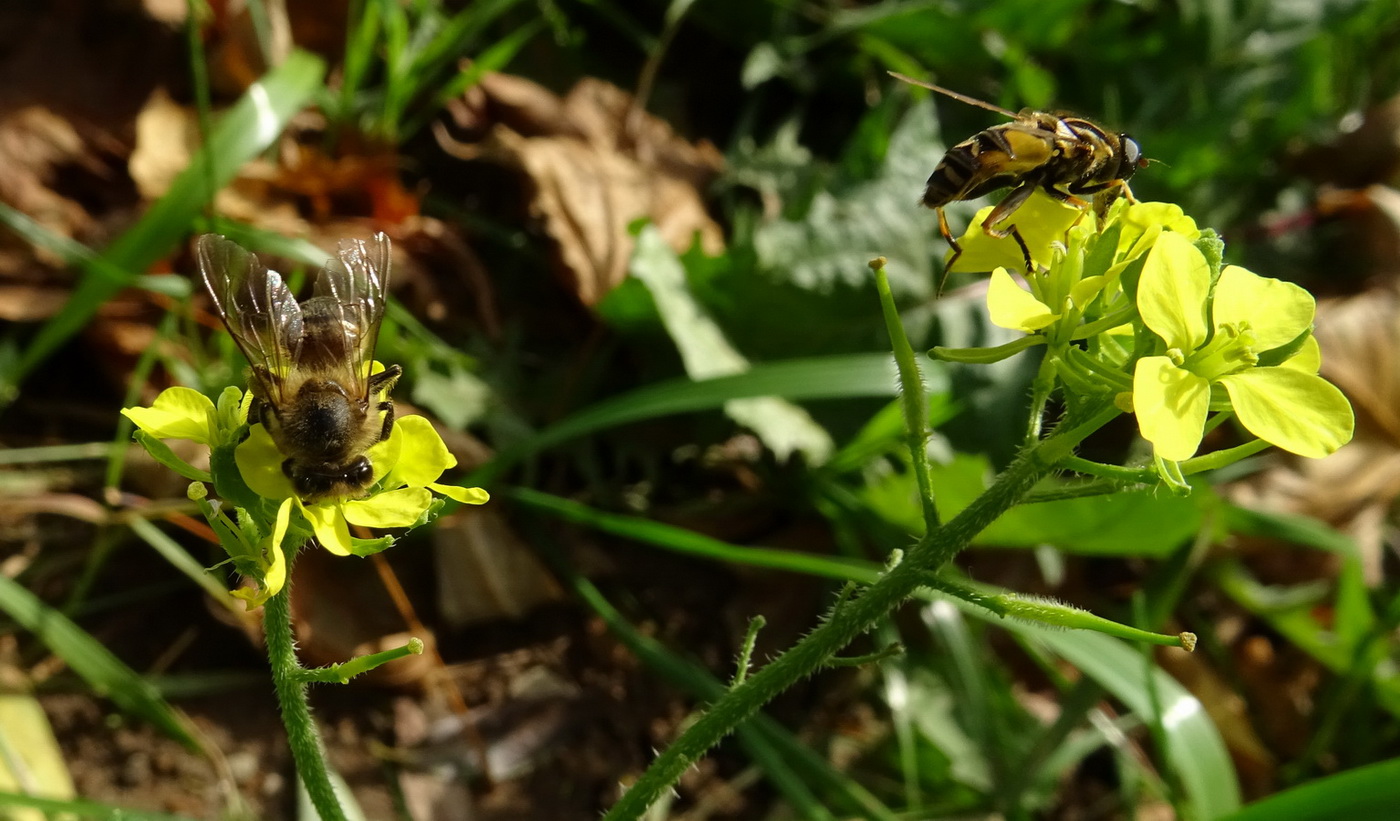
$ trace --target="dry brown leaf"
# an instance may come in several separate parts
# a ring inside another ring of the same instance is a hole
[[[128,171],[143,199],[155,201],[166,193],[178,175],[186,169],[200,141],[197,116],[194,109],[176,104],[164,89],[160,87],[149,97],[136,119],[136,143],[128,162]]]
[[[434,531],[434,557],[437,568],[438,606],[444,621],[453,628],[501,618],[518,619],[540,604],[561,599],[562,592],[531,550],[515,532],[496,507],[464,507],[452,516],[440,521]]]
[[[666,122],[634,108],[632,97],[615,86],[593,78],[584,78],[562,99],[532,82],[506,75],[488,75],[481,86],[451,109],[459,127],[486,135],[480,144],[456,143],[439,128],[439,141],[453,154],[468,158],[487,157],[521,169],[531,184],[530,209],[556,243],[559,266],[571,289],[585,305],[595,305],[625,278],[634,243],[627,226],[639,218],[650,219],[677,253],[687,251],[697,238],[706,253],[717,254],[723,251],[723,233],[705,209],[702,192],[722,168],[723,158],[709,142],[690,143],[676,135]]]

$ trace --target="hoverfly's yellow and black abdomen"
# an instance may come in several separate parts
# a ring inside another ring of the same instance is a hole
[[[973,199],[1005,187],[1013,189],[982,222],[983,231],[994,238],[1013,237],[1021,247],[1029,271],[1035,267],[1029,249],[1014,224],[998,228],[1038,189],[1059,201],[1084,209],[1090,204],[1082,198],[1117,188],[1131,198],[1127,183],[1138,168],[1147,166],[1138,143],[1126,134],[1110,132],[1095,123],[1077,116],[1029,110],[1016,113],[944,88],[891,72],[898,79],[1010,117],[1011,121],[987,129],[951,147],[929,178],[921,202],[937,212],[940,232],[954,251],[944,270],[950,269],[962,251],[949,229],[943,208],[953,202]]]
[[[951,148],[928,179],[922,203],[929,208],[940,208],[953,202],[971,199],[1014,184],[1020,176],[1046,163],[1050,158],[1051,149],[1041,134],[1030,132],[1018,123],[1011,123],[985,130]]]

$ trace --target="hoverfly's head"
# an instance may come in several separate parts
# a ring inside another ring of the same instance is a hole
[[[1137,141],[1126,133],[1118,134],[1121,146],[1121,158],[1117,178],[1126,181],[1131,178],[1137,169],[1146,167],[1149,163],[1142,153],[1141,147]]]

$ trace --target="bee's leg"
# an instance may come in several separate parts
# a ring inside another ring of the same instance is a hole
[[[271,428],[270,419],[275,413],[275,409],[272,404],[263,401],[255,397],[250,404],[249,409],[249,420],[254,419],[266,428]]]
[[[1026,242],[1015,225],[1011,225],[1004,229],[996,228],[997,224],[1006,220],[1029,198],[1039,184],[1034,181],[1026,181],[1016,188],[996,206],[983,222],[983,231],[989,236],[1000,239],[1010,236],[1014,238],[1023,253],[1027,271],[1033,273],[1036,269]]]
[[[945,265],[938,287],[938,294],[941,295],[948,276],[951,269],[962,253],[962,248],[950,231],[943,207],[935,207],[938,218],[939,229],[942,236],[954,252]]]
[[[378,410],[385,412],[385,416],[381,430],[379,441],[383,441],[388,439],[392,431],[395,417],[395,409],[392,401],[386,400],[379,403]]]
[[[382,392],[390,392],[402,374],[402,368],[398,364],[394,364],[371,376],[368,381],[369,394],[372,399]]]

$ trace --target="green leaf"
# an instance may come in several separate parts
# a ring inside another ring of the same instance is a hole
[[[118,707],[151,723],[192,750],[200,747],[187,727],[186,720],[161,698],[156,688],[122,662],[98,641],[57,610],[47,605],[15,581],[0,574],[0,608],[25,629],[31,632],[99,694],[110,698]]]
[[[665,327],[680,353],[688,375],[695,380],[744,372],[750,364],[726,339],[722,330],[697,302],[686,284],[685,271],[679,259],[655,227],[648,224],[639,234],[628,272],[648,287]],[[728,400],[725,404],[725,412],[738,423],[752,429],[781,461],[795,452],[803,453],[810,464],[821,464],[831,455],[834,446],[828,434],[802,409],[776,396]]]

